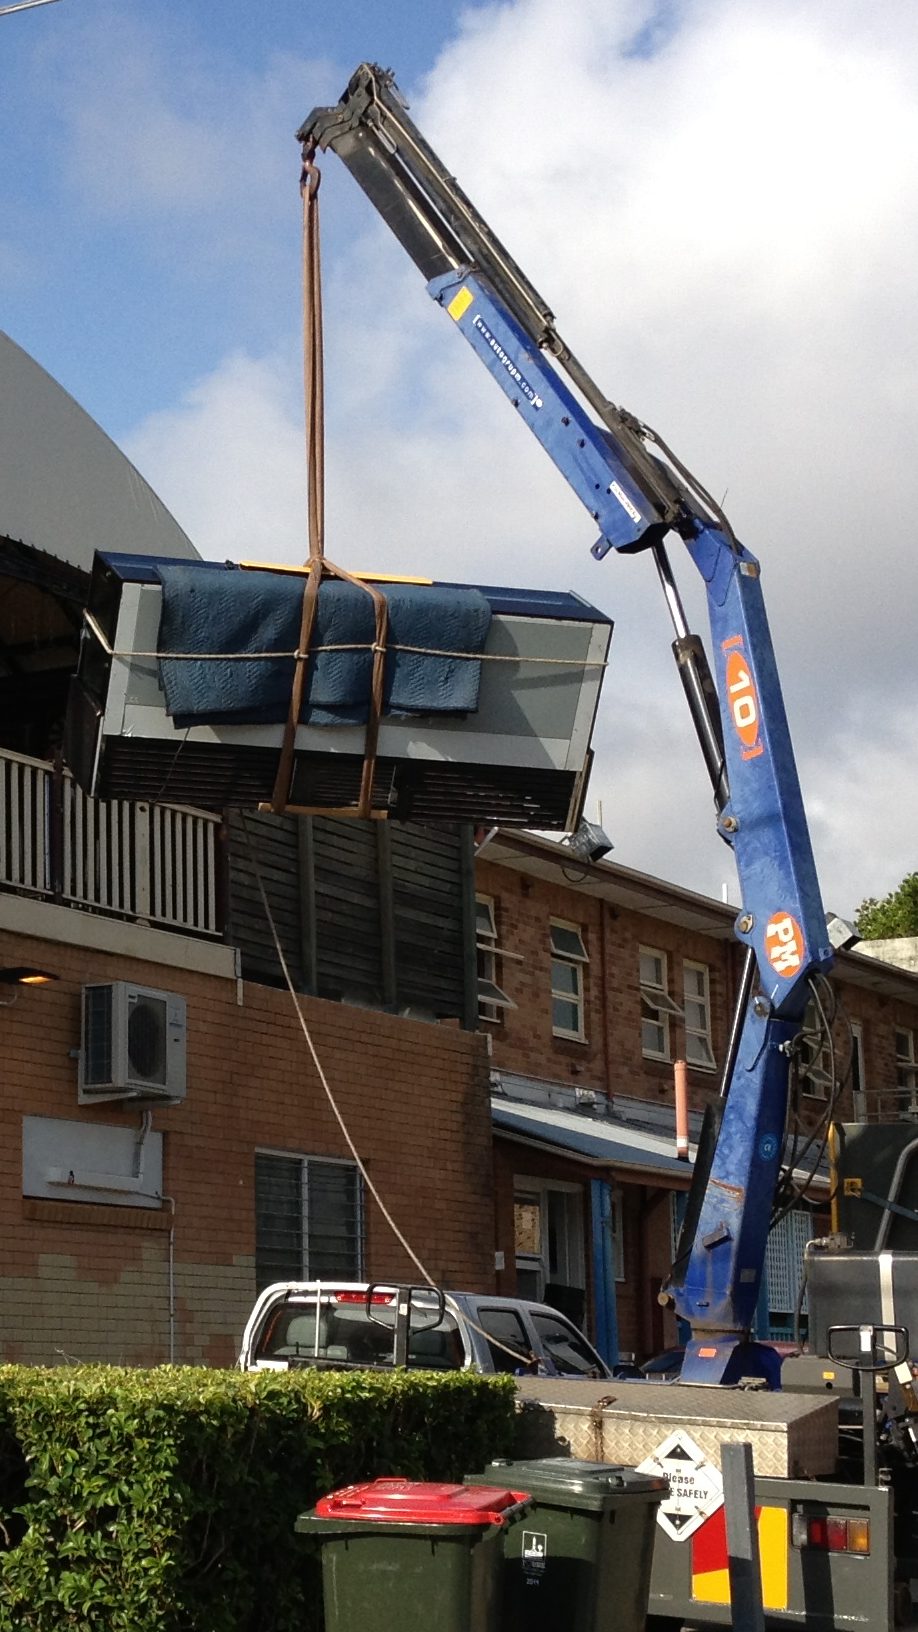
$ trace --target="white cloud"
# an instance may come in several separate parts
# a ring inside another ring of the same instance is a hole
[[[217,559],[295,560],[307,554],[303,437],[296,424],[296,379],[279,359],[252,359],[239,352],[230,356],[214,374],[196,384],[176,408],[152,414],[125,443],[125,450],[179,520],[204,555]]]
[[[889,888],[915,866],[918,555],[911,534],[918,501],[918,338],[912,286],[918,251],[918,15],[910,3],[877,8],[861,0],[691,0],[661,11],[655,52],[642,55],[633,42],[653,37],[654,8],[637,0],[569,0],[561,29],[555,0],[521,0],[470,12],[428,77],[413,116],[559,315],[560,330],[613,397],[649,419],[726,505],[739,533],[763,561],[765,589],[826,893],[837,911]],[[428,571],[434,576],[574,587],[617,617],[595,786],[620,860],[719,895],[731,861],[714,834],[703,773],[688,768],[696,751],[667,645],[671,635],[649,560],[590,561],[591,522],[424,293],[422,283],[366,205],[364,238],[329,260],[329,552],[347,566]],[[235,358],[179,406],[138,431],[130,451],[209,553],[233,554],[228,539],[255,534],[281,558],[302,556],[298,407],[286,364]],[[349,179],[325,158],[324,211],[357,220]],[[677,541],[671,548],[693,610],[702,600]]]

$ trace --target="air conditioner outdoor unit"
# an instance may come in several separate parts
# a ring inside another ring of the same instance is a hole
[[[78,1101],[82,1105],[113,1100],[154,1100],[174,1104],[183,1100],[186,1093],[186,1003],[182,996],[121,981],[83,986]]]

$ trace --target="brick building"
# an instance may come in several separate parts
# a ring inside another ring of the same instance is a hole
[[[650,1355],[677,1340],[675,1318],[656,1299],[670,1265],[690,1171],[675,1153],[673,1064],[686,1059],[694,1135],[706,1104],[717,1097],[742,952],[732,933],[736,909],[605,861],[585,865],[563,845],[531,835],[495,832],[479,847],[476,869],[481,1023],[490,1036],[500,1290],[544,1292],[584,1314],[601,1347]],[[830,1109],[836,1121],[918,1115],[918,976],[851,951],[841,953],[823,1004],[833,1023],[831,1048],[813,1010],[794,1108],[801,1128],[798,1188],[823,1150],[822,1134],[804,1148]],[[760,1307],[760,1331],[778,1337],[791,1331],[803,1242],[827,1226],[827,1176],[824,1155],[807,1191],[769,1240],[766,1302]]]
[[[44,1363],[63,1358],[149,1364],[166,1360],[231,1364],[258,1284],[307,1272],[418,1278],[365,1190],[315,1071],[287,990],[236,978],[233,949],[4,894],[0,899],[0,966],[33,966],[58,977],[43,989],[24,987],[3,1014],[4,1091],[0,1197],[3,1236],[0,1351],[4,1359]],[[460,1028],[305,997],[303,1009],[338,1105],[385,1203],[440,1282],[488,1286],[492,1268],[491,1149],[482,1040]],[[187,1003],[187,1093],[180,1104],[115,1100],[96,1106],[78,1105],[76,1052],[80,1045],[81,992],[87,984],[112,981],[178,993]],[[32,934],[9,928],[28,918]]]
[[[716,1091],[739,969],[731,908],[530,835],[494,832],[475,856],[469,831],[295,817],[275,818],[86,799],[62,768],[56,749],[94,548],[193,557],[193,546],[98,427],[12,343],[0,336],[0,991],[4,1082],[0,1155],[0,1359],[231,1362],[256,1287],[272,1279],[320,1273],[414,1278],[415,1270],[374,1203],[328,1100],[279,965],[275,932],[341,1115],[383,1199],[440,1284],[548,1295],[584,1322],[606,1352],[654,1353],[678,1335],[655,1295],[667,1272],[690,1169],[673,1151],[673,1061],[687,1058],[694,1127]],[[837,1081],[836,1117],[918,1115],[918,976],[848,952],[838,962],[832,1049],[814,1024],[796,1107],[803,1130],[817,1128]],[[821,1173],[770,1243],[763,1330],[786,1332],[796,1297],[800,1245],[818,1226],[826,1179]],[[42,989],[11,983],[28,968],[53,977]]]
[[[493,1197],[486,1046],[476,1027],[472,847],[469,833],[301,818],[243,817],[84,797],[56,754],[94,548],[193,558],[194,548],[133,468],[77,405],[5,336],[0,338],[0,1047],[4,1067],[0,1156],[0,1359],[231,1363],[257,1286],[273,1279],[320,1273],[416,1278],[418,1273],[381,1217],[326,1096],[281,971],[263,893],[332,1094],[373,1184],[436,1280],[486,1288],[493,1283]],[[29,969],[52,977],[42,988],[15,983]]]

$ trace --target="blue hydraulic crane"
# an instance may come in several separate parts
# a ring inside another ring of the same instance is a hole
[[[691,1332],[682,1375],[685,1381],[729,1383],[755,1373],[777,1384],[777,1360],[750,1340],[785,1143],[790,1069],[815,979],[830,969],[833,959],[764,603],[758,561],[737,539],[721,509],[646,423],[609,401],[561,339],[552,313],[412,123],[391,73],[366,63],[357,70],[337,106],[313,110],[297,134],[309,162],[319,148],[334,150],[421,270],[430,293],[487,368],[589,512],[600,533],[592,554],[648,552],[653,558],[675,632],[673,650],[714,791],[718,830],[734,852],[743,903],[734,927],[746,953],[719,1101],[706,1116],[681,1238],[667,1291]],[[714,670],[699,638],[689,628],[664,541],[670,533],[681,538],[706,587]]]

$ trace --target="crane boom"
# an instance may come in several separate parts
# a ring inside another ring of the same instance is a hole
[[[431,296],[446,312],[580,499],[600,532],[592,554],[651,552],[675,632],[673,649],[714,791],[718,830],[735,854],[743,904],[734,926],[747,956],[718,1108],[708,1117],[669,1290],[692,1334],[682,1375],[689,1381],[729,1382],[758,1368],[768,1377],[771,1364],[750,1342],[784,1144],[790,1060],[816,974],[830,969],[833,960],[756,559],[737,539],[720,508],[650,427],[608,399],[558,335],[554,315],[414,126],[390,72],[363,63],[335,107],[314,109],[297,134],[307,156],[328,148],[339,156],[421,271]],[[700,638],[690,632],[664,543],[670,532],[680,537],[705,585],[714,662],[713,675]]]

